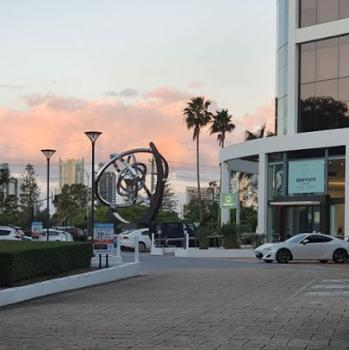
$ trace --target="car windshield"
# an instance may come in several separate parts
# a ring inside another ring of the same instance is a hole
[[[307,236],[307,234],[298,234],[292,237],[285,241],[288,243],[295,243],[299,242]]]

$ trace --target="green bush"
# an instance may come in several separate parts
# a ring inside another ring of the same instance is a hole
[[[199,248],[202,249],[208,249],[209,247],[209,241],[208,234],[209,236],[209,231],[207,227],[203,225],[200,225],[197,230],[197,237],[199,241]]]
[[[226,249],[239,249],[240,247],[240,239],[239,241],[240,230],[239,225],[233,224],[226,224],[221,227],[221,231],[220,232],[222,236],[223,234],[223,247]]]
[[[37,277],[58,275],[65,272],[80,268],[85,268],[90,266],[90,260],[92,255],[91,244],[83,242],[29,242],[23,241],[19,242],[13,241],[0,241],[0,286],[11,286],[20,281],[31,279]]]

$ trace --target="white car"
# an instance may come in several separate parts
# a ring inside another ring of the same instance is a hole
[[[12,226],[0,226],[0,240],[24,240],[26,236],[25,235],[23,231],[16,227]]]
[[[146,250],[151,248],[151,240],[149,236],[149,230],[147,229],[137,229],[139,230],[130,231],[126,231],[123,233],[119,234],[120,246],[124,248],[135,249],[135,242],[137,236],[138,238],[139,251],[142,252]]]
[[[67,232],[60,230],[53,229],[49,229],[49,241],[56,241],[73,242],[73,238],[71,234]],[[32,236],[33,241],[47,241],[47,232],[48,231],[44,230],[37,234]]]
[[[328,235],[317,233],[301,233],[290,238],[284,242],[263,244],[255,249],[255,253],[256,257],[269,263],[274,261],[274,260],[280,263],[287,263],[292,260],[318,260],[324,263],[332,259],[336,263],[344,263],[348,261],[349,253],[349,242]]]

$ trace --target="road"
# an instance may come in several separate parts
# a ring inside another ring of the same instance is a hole
[[[302,263],[284,265],[260,263],[254,260],[214,259],[182,259],[171,257],[152,257],[147,254],[141,254],[144,274],[140,277],[80,290],[59,294],[4,308],[0,312],[0,349],[136,349],[140,350],[157,349],[222,349],[292,349],[296,350],[335,349],[349,349],[349,265]],[[132,259],[132,254],[126,254],[126,259]]]

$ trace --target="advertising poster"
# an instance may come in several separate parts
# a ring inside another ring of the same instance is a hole
[[[96,223],[94,227],[94,250],[95,254],[112,254],[113,250],[114,232],[113,224],[111,223]]]

